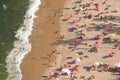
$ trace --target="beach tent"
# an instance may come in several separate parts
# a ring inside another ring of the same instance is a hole
[[[69,69],[63,68],[61,71],[68,74],[69,76],[71,72]]]
[[[94,61],[96,62],[93,62],[93,65],[99,66],[99,62],[98,61]]]

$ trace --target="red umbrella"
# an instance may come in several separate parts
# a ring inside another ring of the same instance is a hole
[[[105,12],[101,11],[103,12],[98,13],[102,15],[103,14],[105,14]]]
[[[96,41],[95,44],[98,44],[100,42]]]
[[[96,9],[100,9],[98,8],[100,7],[98,3],[95,4]]]
[[[76,24],[76,28],[79,28],[80,26],[80,24]]]
[[[96,37],[97,39],[101,39],[102,36],[98,34]]]
[[[111,57],[112,57],[117,53],[113,52],[112,52],[108,55]]]
[[[76,65],[75,67],[75,71],[78,72],[80,71],[80,65]]]
[[[78,65],[77,63],[75,67],[80,67],[79,63]]]
[[[70,15],[70,19],[74,19],[74,15]]]
[[[76,39],[75,42],[76,43],[80,43],[80,40]]]

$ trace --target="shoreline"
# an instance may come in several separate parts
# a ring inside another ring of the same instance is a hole
[[[7,57],[6,61],[7,65],[6,64],[8,75],[8,76],[6,80],[12,80],[10,79],[15,80],[21,80],[22,78],[21,70],[20,69],[20,65],[22,61],[22,60],[27,53],[28,55],[28,51],[29,53],[31,49],[31,46],[29,42],[29,35],[31,35],[33,23],[33,19],[37,16],[35,16],[35,12],[39,9],[38,7],[41,3],[40,4],[40,0],[34,0],[36,1],[31,0],[30,3],[31,3],[28,8],[25,15],[25,19],[22,27],[21,27],[16,31],[16,35],[15,36],[18,40],[14,42],[14,47],[11,51]]]
[[[54,41],[55,43],[57,39],[60,38],[59,29],[60,28],[59,25],[59,18],[61,15],[62,11],[61,11],[63,7],[65,0],[61,0],[60,3],[58,0],[55,0],[52,2],[48,0],[44,0],[44,1],[42,0],[42,4],[36,14],[38,17],[34,20],[35,24],[34,22],[33,32],[31,36],[30,37],[30,42],[32,45],[32,49],[30,53],[26,55],[22,62],[21,66],[23,77],[23,79],[21,80],[32,80],[34,79],[39,80],[37,79],[42,78],[42,74],[43,75],[45,71],[47,71],[49,67],[47,66],[53,66],[54,64],[53,62],[55,61],[56,57],[52,52],[56,50],[57,46],[58,45],[54,45]],[[59,4],[57,3],[59,2]],[[29,67],[30,66],[32,67]]]

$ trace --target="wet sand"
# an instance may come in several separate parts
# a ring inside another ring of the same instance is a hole
[[[57,46],[52,44],[56,41],[56,40],[60,38],[59,29],[59,18],[62,14],[61,11],[62,13],[62,8],[65,1],[66,0],[42,0],[42,5],[41,5],[39,10],[36,12],[36,16],[39,16],[35,19],[35,23],[34,23],[32,35],[30,37],[30,42],[32,46],[32,49],[30,53],[25,56],[21,65],[22,75],[23,73],[23,79],[21,80],[42,80],[41,77],[42,74],[46,71],[47,71],[49,65],[48,64],[52,65],[52,63],[56,58],[54,54],[51,53],[56,50]]]

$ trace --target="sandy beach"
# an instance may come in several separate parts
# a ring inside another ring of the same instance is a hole
[[[47,0],[42,0],[42,5],[41,5],[39,10],[36,12],[36,16],[39,16],[35,19],[35,23],[33,27],[33,31],[31,36],[30,37],[30,42],[32,45],[32,49],[30,53],[26,55],[21,65],[22,72],[23,76],[23,79],[21,80],[42,80],[40,79],[41,75],[45,72],[44,71],[48,70],[48,64],[54,61],[55,59],[55,58],[54,54],[52,54],[51,53],[56,50],[56,45],[52,45],[52,43],[54,43],[59,37],[60,39],[59,28],[60,28],[59,25],[59,17],[61,16],[62,10],[63,5],[65,0],[51,0],[53,1]],[[50,53],[51,54],[50,56],[52,57],[50,58],[49,59],[49,55]]]
[[[30,53],[26,55],[21,65],[22,72],[23,76],[23,80],[102,80],[118,80],[120,77],[120,73],[116,70],[119,66],[116,67],[115,64],[120,61],[120,25],[119,16],[120,12],[119,7],[120,1],[116,0],[101,0],[103,1],[97,0],[64,0],[52,0],[52,2],[49,0],[42,0],[42,4],[39,11],[37,11],[36,15],[38,16],[35,20],[34,26],[33,29],[34,29],[32,34],[30,37],[30,42],[32,46],[32,49]]]

